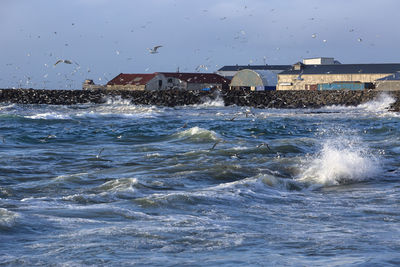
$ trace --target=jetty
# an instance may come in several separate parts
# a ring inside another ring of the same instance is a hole
[[[386,91],[384,92],[372,89],[368,90],[339,90],[319,91],[305,90],[273,91],[250,91],[241,89],[235,90],[212,90],[208,91],[196,90],[191,91],[173,90],[152,91],[124,90],[59,90],[37,89],[0,89],[0,102],[7,103],[30,104],[71,105],[89,103],[100,104],[105,103],[111,98],[120,98],[125,100],[129,100],[132,104],[141,105],[152,105],[172,107],[179,106],[200,104],[218,99],[223,100],[225,106],[233,105],[260,108],[286,108],[290,109],[299,108],[318,108],[326,106],[340,105],[345,106],[356,106],[376,99],[379,95],[384,94],[390,95],[395,101],[388,110],[400,112],[400,91]]]

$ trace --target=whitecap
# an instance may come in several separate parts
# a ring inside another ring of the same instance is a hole
[[[395,104],[396,99],[390,95],[386,93],[381,93],[383,94],[378,95],[375,99],[366,103],[357,106],[371,112],[378,112],[387,111],[394,102]]]
[[[117,179],[109,181],[99,186],[98,189],[103,191],[112,192],[124,192],[129,191],[133,192],[134,190],[134,186],[138,184],[138,180],[135,178],[120,178],[122,179]]]
[[[202,142],[215,141],[219,140],[216,133],[214,131],[210,130],[209,130],[195,126],[189,129],[179,132],[178,133],[173,135],[173,137],[182,138],[187,138],[195,142]]]
[[[16,221],[19,216],[18,213],[12,212],[6,209],[2,208],[0,208],[0,228],[11,228],[15,225]]]
[[[327,140],[320,151],[313,157],[309,158],[307,163],[302,168],[298,181],[317,185],[328,186],[361,181],[372,178],[380,171],[380,165],[377,158],[365,146],[360,143],[353,143],[343,138],[339,138],[337,139]]]
[[[55,119],[60,120],[71,119],[70,115],[64,113],[64,114],[57,113],[51,112],[47,112],[43,113],[40,113],[28,116],[25,116],[25,118],[34,119],[41,119],[50,120]]]

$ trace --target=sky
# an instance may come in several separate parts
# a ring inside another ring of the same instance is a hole
[[[40,0],[1,0],[0,7],[0,88],[81,89],[84,79],[91,79],[97,84],[104,84],[120,73],[187,72],[213,72],[225,65],[293,64],[305,58],[320,57],[333,57],[343,63],[400,63],[400,35],[398,19],[400,1],[396,0],[228,0]],[[158,45],[162,46],[156,54],[149,53],[148,49]],[[53,65],[59,60],[69,60],[72,64],[61,63]]]

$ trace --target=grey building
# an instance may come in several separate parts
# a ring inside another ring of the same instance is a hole
[[[250,70],[261,71],[270,71],[276,74],[289,69],[293,66],[289,65],[233,65],[221,67],[217,72],[216,70],[216,74],[220,75],[226,78],[231,80],[235,75],[238,71],[246,69]]]

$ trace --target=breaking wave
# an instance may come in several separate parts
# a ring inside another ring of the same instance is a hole
[[[384,94],[381,94],[375,99],[366,103],[359,105],[358,107],[362,108],[368,111],[375,112],[383,111],[387,111],[394,102],[395,104],[396,99],[388,94],[386,93],[382,93]]]
[[[8,209],[0,208],[0,229],[5,228],[11,228],[15,225],[16,221],[19,216],[18,214],[7,210]]]
[[[43,113],[39,113],[34,115],[28,116],[27,116],[24,118],[35,119],[54,120],[60,120],[71,119],[71,117],[67,114],[58,113],[52,112],[47,112]]]
[[[187,139],[194,142],[210,142],[219,140],[219,139],[214,131],[208,130],[196,126],[189,129],[185,130],[173,135],[173,137],[175,137],[181,139]]]
[[[341,139],[336,139],[334,140],[328,140],[323,146],[319,154],[318,152],[315,158],[310,159],[302,171],[300,176],[297,181],[326,186],[344,184],[365,180],[373,177],[380,171],[380,166],[377,158],[372,155],[368,150],[359,143],[354,143],[350,141]]]

